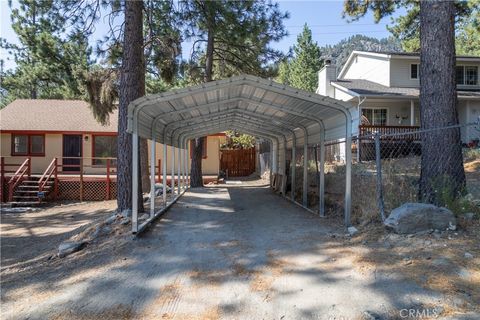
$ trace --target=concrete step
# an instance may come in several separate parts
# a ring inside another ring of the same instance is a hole
[[[42,205],[45,204],[37,201],[11,201],[13,202],[8,202],[4,204],[2,204],[2,206],[11,207],[37,207]]]

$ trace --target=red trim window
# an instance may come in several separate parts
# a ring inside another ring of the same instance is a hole
[[[12,134],[12,138],[11,155],[14,156],[45,156],[45,135],[41,134]]]
[[[208,158],[207,157],[207,143],[208,137],[205,137],[203,142],[202,157],[204,159]],[[190,159],[192,159],[193,155],[194,144],[193,146],[193,144],[194,140],[191,140],[190,143]]]
[[[117,158],[117,135],[92,135],[92,151],[93,157]],[[94,165],[105,165],[107,160],[100,159],[94,159],[93,162]]]

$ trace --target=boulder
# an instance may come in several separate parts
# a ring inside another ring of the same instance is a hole
[[[58,256],[61,258],[65,257],[75,252],[79,251],[83,249],[87,243],[88,242],[82,241],[78,241],[80,242],[65,242],[60,244],[58,248]]]
[[[454,214],[446,208],[424,203],[406,203],[401,206],[393,210],[384,223],[387,228],[392,230],[397,233],[404,234],[408,234],[415,233],[432,229],[440,230],[451,229],[456,226],[456,222]]]
[[[353,236],[357,234],[358,233],[358,229],[354,228],[356,227],[351,226],[347,228],[347,231],[350,236]]]

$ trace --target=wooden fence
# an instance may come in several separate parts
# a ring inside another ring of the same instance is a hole
[[[221,150],[220,165],[220,170],[224,172],[227,177],[237,177],[248,176],[255,172],[255,165],[256,161],[255,156],[255,148],[248,149],[224,150]]]

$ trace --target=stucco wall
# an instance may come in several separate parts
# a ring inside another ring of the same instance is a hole
[[[32,174],[42,174],[55,156],[61,161],[63,153],[63,138],[62,134],[45,134],[45,157],[31,157],[32,161]],[[203,173],[207,175],[217,175],[219,170],[219,147],[221,142],[225,140],[224,136],[209,136],[207,139],[207,158],[202,160],[202,165]],[[92,138],[92,134],[84,134],[82,137],[82,149],[84,160],[84,174],[103,174],[106,172],[104,166],[92,166]],[[26,156],[11,156],[11,134],[7,133],[1,133],[1,156],[5,157],[7,163],[21,164],[25,160]],[[162,159],[163,151],[162,144],[157,143],[156,150],[156,166],[158,162],[158,159]],[[167,168],[169,173],[171,170],[171,147],[167,147]],[[178,157],[178,150],[175,148],[175,157]]]
[[[218,175],[219,171],[220,163],[219,156],[220,154],[219,149],[220,145],[226,138],[222,136],[208,136],[207,139],[207,158],[202,160],[202,170],[204,175]],[[167,172],[171,173],[172,147],[167,146]],[[158,165],[158,159],[162,160],[163,152],[163,145],[158,143],[157,142],[156,149],[156,162]],[[173,147],[175,154],[175,160],[178,156],[178,149]],[[149,149],[149,155],[150,153],[150,143],[152,142],[148,141]],[[190,168],[190,156],[188,156],[189,166]],[[187,153],[190,155],[190,152]],[[177,169],[174,170],[177,171]]]
[[[45,134],[45,157],[35,156],[31,156],[32,165],[31,169],[33,174],[38,174],[43,173],[50,163],[54,157],[61,157],[62,153],[62,134]],[[7,163],[16,163],[20,164],[27,158],[24,156],[11,156],[11,134],[7,133],[1,133],[1,156],[5,157]],[[11,170],[14,168],[8,168]]]

